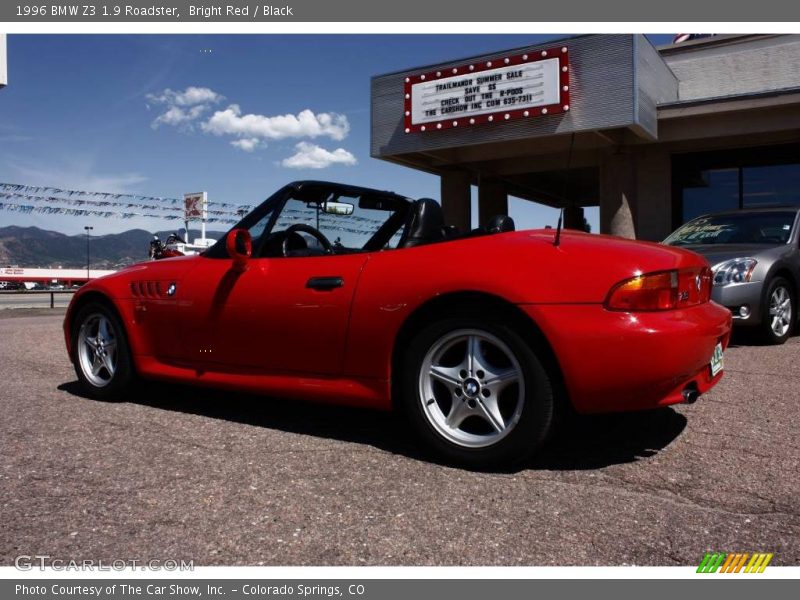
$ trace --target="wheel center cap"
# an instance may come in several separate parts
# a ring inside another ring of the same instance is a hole
[[[464,394],[468,397],[473,398],[477,396],[480,391],[480,384],[475,378],[469,378],[464,381],[463,386]]]

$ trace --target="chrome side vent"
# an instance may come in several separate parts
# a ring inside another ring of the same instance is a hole
[[[134,281],[130,283],[130,288],[132,296],[136,298],[164,298],[169,297],[169,294],[165,293],[164,287],[160,281]]]

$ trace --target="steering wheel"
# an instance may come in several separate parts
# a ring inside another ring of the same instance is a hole
[[[283,239],[281,245],[282,255],[285,257],[289,256],[290,249],[289,246],[289,241],[293,233],[302,232],[309,234],[317,240],[323,248],[325,254],[333,254],[333,247],[331,243],[325,235],[317,229],[307,224],[296,224],[291,226],[284,231]]]

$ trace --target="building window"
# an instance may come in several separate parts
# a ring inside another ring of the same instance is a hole
[[[708,213],[739,208],[739,170],[735,168],[724,168],[722,169],[710,169],[698,171],[693,181],[687,181],[683,187],[682,201],[683,207],[682,222],[688,221],[698,216]]]
[[[674,228],[702,214],[753,207],[781,205],[800,205],[800,144],[785,145],[703,153],[677,155],[673,156],[673,224]]]
[[[792,164],[750,167],[742,167],[742,188],[743,204],[744,208],[778,204],[791,205],[800,205],[800,163]]]

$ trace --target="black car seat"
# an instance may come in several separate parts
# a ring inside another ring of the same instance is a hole
[[[485,231],[490,234],[497,233],[502,233],[515,231],[515,224],[512,218],[506,215],[496,215],[488,221],[485,227]]]
[[[416,201],[413,205],[411,219],[398,244],[398,248],[408,248],[440,241],[445,238],[445,228],[443,212],[439,203],[432,199],[424,198]]]
[[[485,225],[475,228],[459,237],[468,238],[515,231],[515,224],[512,218],[505,215],[495,215],[487,221]]]
[[[453,225],[445,225],[443,228],[444,239],[451,239],[456,238],[460,236],[460,231],[458,227]]]

